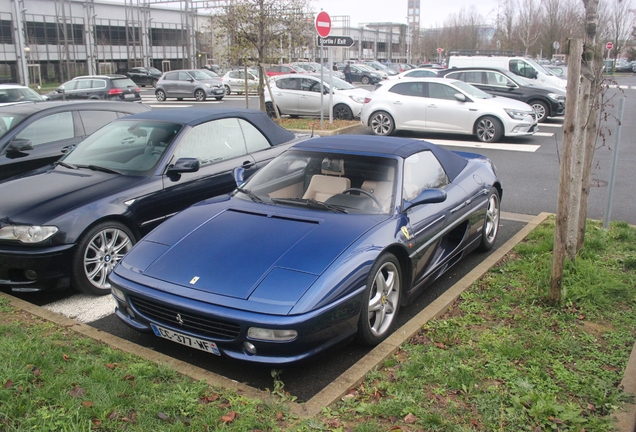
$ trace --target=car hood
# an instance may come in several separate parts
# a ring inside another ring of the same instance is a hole
[[[365,98],[369,95],[370,91],[360,88],[356,88],[352,89],[345,89],[335,90],[336,93],[347,97],[352,96],[356,96],[361,98]]]
[[[198,82],[206,84],[205,83],[215,86],[219,86],[222,85],[222,78],[219,77],[218,79],[216,78],[212,78],[204,80],[198,80]]]
[[[265,211],[256,211],[235,206],[224,208],[211,217],[206,205],[199,205],[190,208],[151,233],[134,248],[120,264],[125,268],[165,282],[199,290],[212,294],[232,297],[238,299],[259,301],[255,297],[270,297],[275,290],[282,292],[288,287],[294,287],[296,300],[321,275],[334,260],[365,232],[378,223],[377,219],[367,216],[346,215],[320,212],[297,212],[264,205]]]
[[[139,182],[142,177],[126,176],[92,171],[88,169],[72,170],[62,167],[58,167],[30,175],[25,175],[0,184],[0,220],[17,223],[40,224],[46,223],[61,214],[96,200],[107,194],[119,191]]]
[[[475,99],[475,103],[482,104],[488,106],[502,108],[515,109],[529,111],[533,111],[532,107],[527,104],[523,102],[505,97],[500,96],[496,96],[488,99]]]

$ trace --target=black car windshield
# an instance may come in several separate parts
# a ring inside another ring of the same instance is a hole
[[[28,115],[21,115],[9,113],[0,113],[0,138],[13,129],[23,121]]]
[[[240,199],[255,201],[286,207],[302,208],[321,211],[354,214],[389,214],[395,199],[395,178],[397,159],[359,155],[295,150],[290,150],[282,154],[256,173],[236,191],[235,196]],[[241,192],[240,188],[251,193]]]
[[[126,175],[148,175],[152,173],[176,136],[183,126],[175,123],[143,120],[129,120],[123,119],[111,123],[98,130],[79,144],[62,160],[66,163],[79,167],[97,167],[104,171],[109,170]]]

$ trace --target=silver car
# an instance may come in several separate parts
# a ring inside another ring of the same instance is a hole
[[[404,78],[400,80],[389,80],[378,87],[366,98],[361,114],[361,123],[370,127],[374,134],[384,136],[399,130],[434,132],[475,135],[480,142],[496,142],[503,136],[520,137],[533,135],[537,130],[537,115],[531,106],[523,102],[503,97],[494,97],[473,86],[462,81],[440,78]]]
[[[324,116],[329,114],[329,80],[324,80],[321,86],[320,75],[314,74],[289,74],[276,76],[270,79],[270,85],[280,114],[296,116],[319,116],[321,111],[321,89],[323,93],[322,99]],[[364,103],[365,98],[370,92],[362,88],[358,88],[344,81],[334,77],[332,94],[333,102],[333,118],[343,120],[351,120],[360,116],[360,111]],[[272,118],[275,114],[274,107],[269,92],[265,91],[265,99],[267,112]]]
[[[244,70],[230,70],[222,78],[222,83],[223,83],[226,95],[230,95],[232,93],[236,93],[241,94],[245,93],[245,79],[246,75]],[[247,78],[248,92],[256,92],[258,89],[258,77],[247,71]]]
[[[199,101],[204,101],[209,97],[213,97],[217,100],[221,100],[225,94],[225,90],[220,77],[214,77],[209,75],[201,70],[193,69],[187,70],[178,70],[167,72],[160,78],[156,87],[155,94],[157,101],[164,101],[168,98],[175,98],[179,100],[186,98],[193,98]]]

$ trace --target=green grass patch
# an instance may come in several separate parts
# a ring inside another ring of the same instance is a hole
[[[322,130],[331,131],[354,125],[360,125],[360,122],[356,120],[333,120],[333,123],[330,123],[328,117],[323,120],[323,128],[320,127],[320,118],[290,118],[284,117],[279,120],[274,118],[274,120],[286,129],[301,130],[305,130],[309,131],[314,130]]]
[[[532,231],[509,255],[464,293],[445,315],[424,325],[421,331],[364,378],[364,382],[314,418],[300,420],[291,415],[283,401],[294,400],[284,392],[284,373],[273,371],[273,394],[280,396],[281,403],[266,403],[184,377],[166,365],[156,365],[17,310],[0,296],[0,349],[4,356],[0,366],[0,431],[205,431],[210,430],[259,431],[459,431],[482,430],[515,431],[555,430],[564,431],[613,431],[612,415],[634,396],[623,393],[619,385],[636,336],[636,228],[616,222],[606,231],[597,222],[588,223],[585,246],[574,262],[568,262],[564,274],[565,299],[557,308],[547,300],[551,267],[554,221],[549,220]]]

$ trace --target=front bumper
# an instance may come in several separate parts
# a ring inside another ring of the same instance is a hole
[[[35,291],[65,288],[69,283],[72,260],[76,244],[68,244],[59,246],[40,248],[0,247],[0,285],[9,287],[15,291]]]
[[[110,285],[124,293],[125,299],[114,297],[117,303],[116,316],[132,328],[138,331],[148,333],[152,332],[151,323],[191,337],[214,342],[222,354],[234,359],[257,363],[282,365],[294,363],[308,358],[331,347],[350,340],[356,333],[360,308],[364,287],[335,303],[305,314],[292,316],[271,315],[240,310],[168,293],[144,286],[126,279],[112,272],[109,277]],[[247,332],[250,327],[256,327],[272,329],[292,329],[298,331],[298,337],[291,341],[262,341],[248,338]],[[247,341],[255,347],[255,353],[248,353],[243,345]]]
[[[505,136],[517,137],[520,136],[531,136],[535,134],[538,130],[538,123],[520,122],[519,123],[515,123],[510,126],[510,128],[506,128]]]
[[[225,96],[225,90],[223,86],[220,87],[208,88],[205,89],[207,95],[212,97]]]

